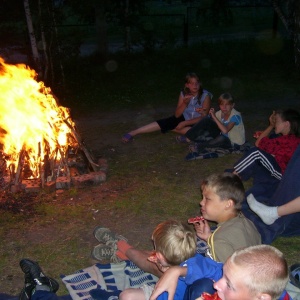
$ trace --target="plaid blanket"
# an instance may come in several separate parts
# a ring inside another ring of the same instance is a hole
[[[153,275],[143,271],[130,261],[122,261],[124,262],[113,264],[98,264],[79,270],[73,274],[69,275],[61,275],[62,280],[69,292],[73,300],[90,300],[99,298],[100,299],[107,299],[111,296],[117,297],[122,290],[130,287],[137,288],[145,284],[150,285],[155,285],[158,279],[158,278]]]

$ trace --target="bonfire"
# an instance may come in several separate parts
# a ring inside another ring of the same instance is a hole
[[[93,171],[97,171],[98,165],[93,162],[93,159],[82,142],[78,134],[75,129],[75,125],[71,118],[69,109],[60,105],[48,86],[47,88],[43,82],[36,80],[37,76],[36,72],[23,64],[13,65],[6,64],[2,58],[0,60],[0,139],[2,158],[2,180],[17,189],[31,180],[38,180],[40,187],[61,181],[71,182],[70,169],[70,161],[74,161],[74,153],[83,152]]]

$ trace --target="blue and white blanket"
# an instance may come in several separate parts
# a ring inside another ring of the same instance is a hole
[[[143,271],[130,261],[122,261],[121,263],[111,264],[98,264],[79,270],[73,274],[69,275],[61,275],[62,280],[69,292],[73,300],[90,300],[94,299],[89,292],[106,291],[116,295],[119,290],[119,292],[127,288],[137,288],[145,284],[150,285],[155,285],[158,279],[158,278],[151,274]]]
[[[247,142],[246,143],[240,146],[239,145],[235,145],[231,148],[226,149],[217,147],[211,148],[213,147],[208,147],[204,149],[200,152],[190,152],[185,158],[186,161],[189,161],[199,159],[203,159],[218,158],[228,154],[241,154],[247,151],[251,148],[251,144]]]

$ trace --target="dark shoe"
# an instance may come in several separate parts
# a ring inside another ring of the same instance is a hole
[[[186,161],[189,161],[199,159],[203,157],[197,152],[192,152],[188,154],[185,158]]]
[[[21,292],[20,296],[19,297],[20,300],[29,300],[37,286],[43,286],[48,287],[49,291],[54,293],[59,289],[59,285],[57,281],[52,278],[45,276],[42,271],[38,263],[28,259],[22,259],[20,262],[20,266],[25,275],[25,286]]]
[[[35,287],[35,283],[32,282],[31,277],[32,276],[25,275],[25,285],[21,292],[19,296],[19,300],[27,300],[31,299],[31,296]]]

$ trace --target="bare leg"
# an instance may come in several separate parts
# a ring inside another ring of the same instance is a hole
[[[178,130],[178,129],[171,130],[174,132],[180,134],[185,135],[185,133],[192,127],[189,126],[187,126],[183,128]]]
[[[134,136],[138,134],[144,133],[148,133],[161,130],[160,129],[160,127],[157,122],[153,122],[138,128],[128,133],[132,136]]]
[[[278,215],[281,216],[282,216],[298,212],[300,212],[300,196],[285,204],[278,207]]]
[[[144,300],[146,299],[144,291],[140,288],[128,288],[121,292],[120,296],[119,294],[119,299],[122,300]]]

